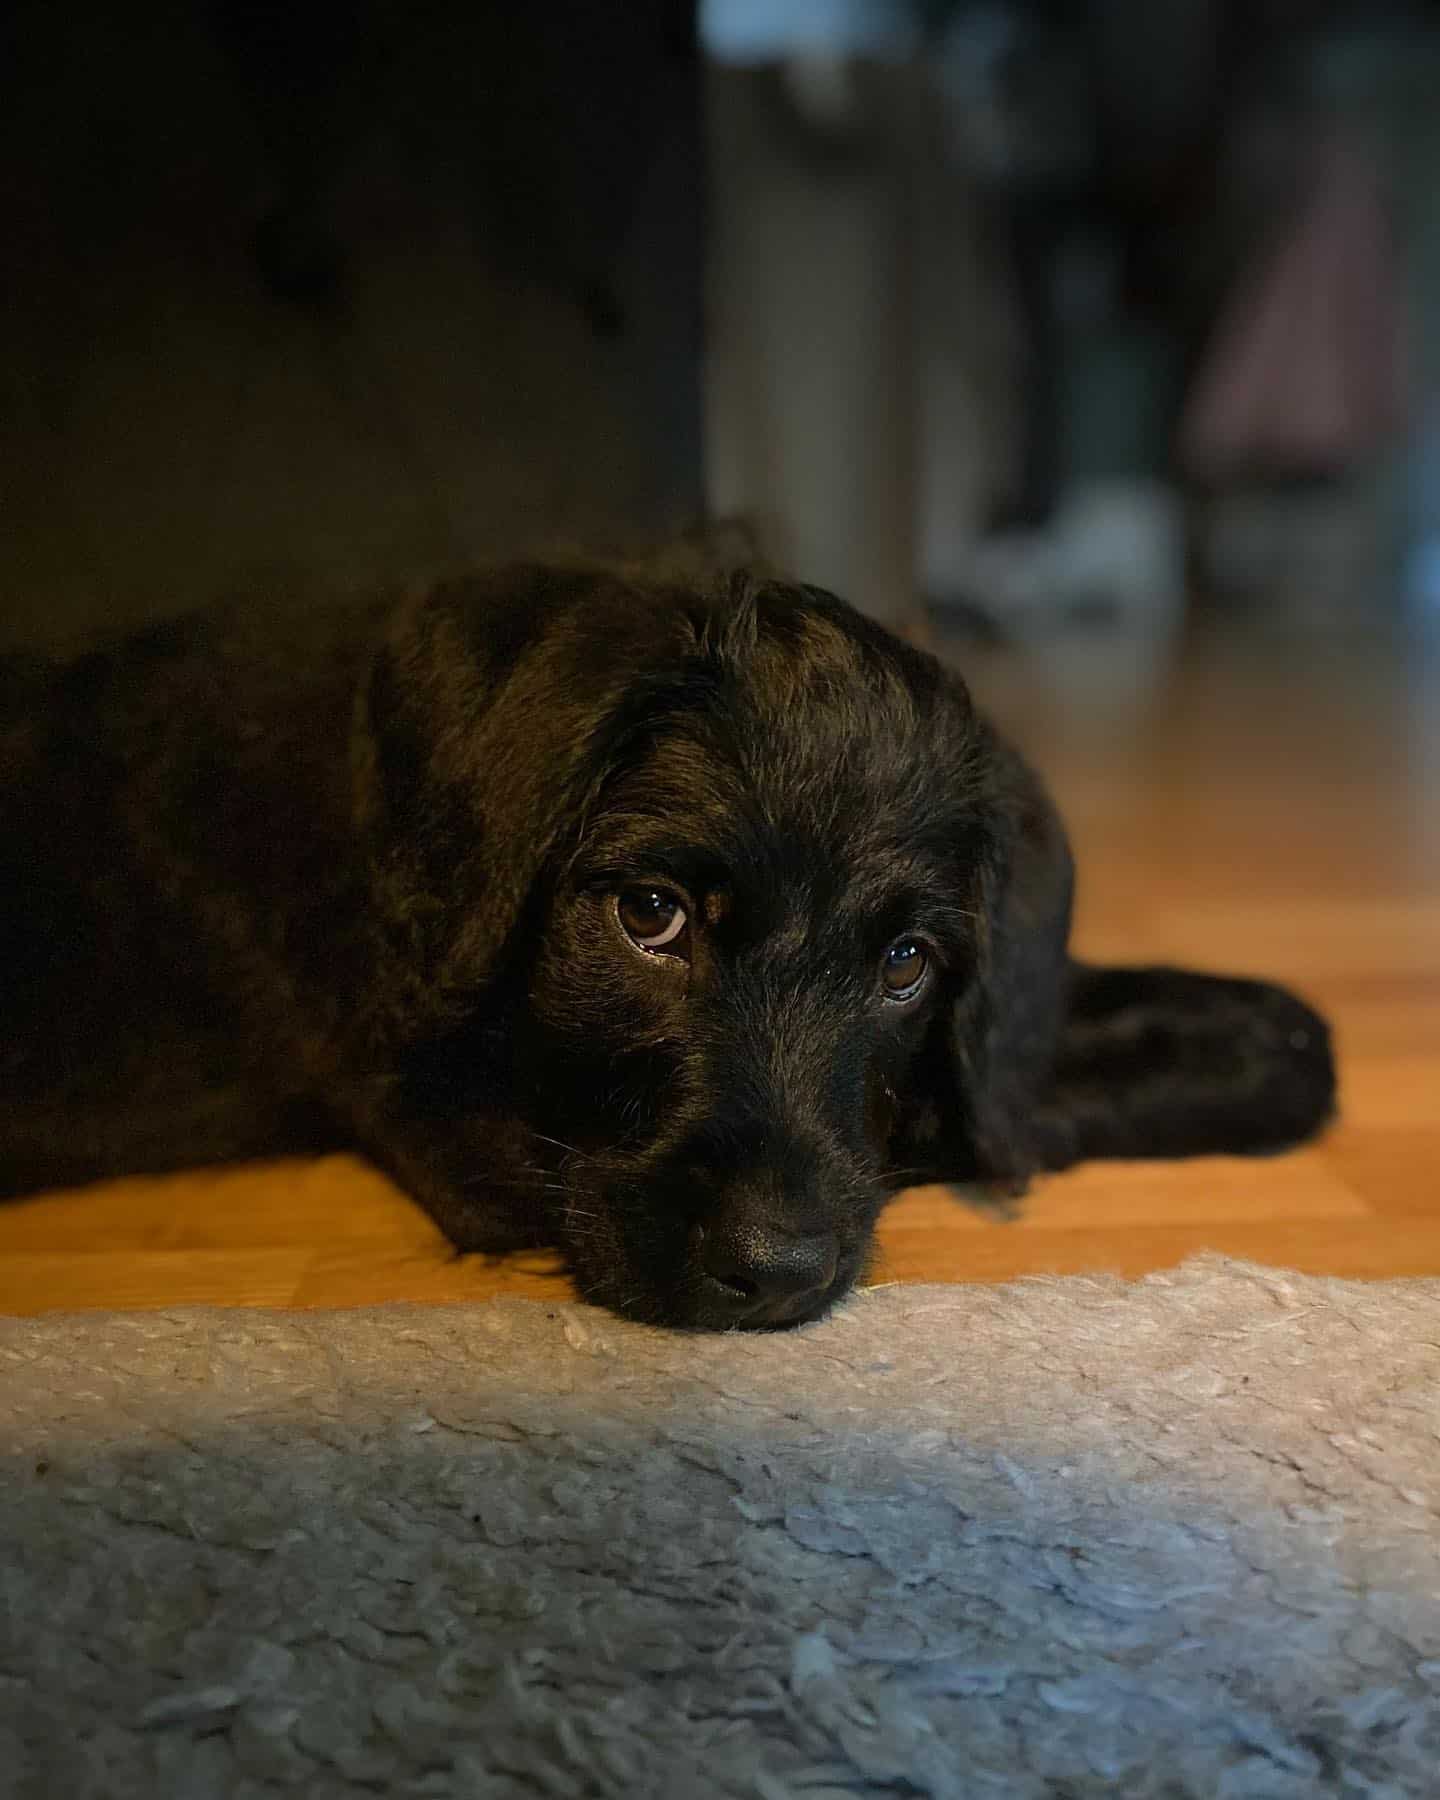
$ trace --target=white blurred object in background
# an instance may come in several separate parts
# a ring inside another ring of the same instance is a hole
[[[1031,668],[1049,676],[1074,699],[1111,705],[1148,699],[1169,668],[1177,648],[1185,614],[1184,529],[1181,505],[1174,493],[1159,481],[1114,478],[1075,483],[1045,529],[995,534],[976,542],[963,573],[964,591],[970,606],[995,620],[1007,641],[1024,652]]]

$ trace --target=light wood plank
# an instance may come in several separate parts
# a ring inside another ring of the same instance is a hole
[[[1440,1123],[1418,1127],[1374,1128],[1348,1122],[1334,1133],[1325,1150],[1326,1159],[1369,1210],[1383,1217],[1424,1220],[1440,1216]]]
[[[1203,1158],[1177,1163],[1096,1163],[1037,1181],[1002,1228],[1026,1231],[1156,1224],[1196,1225],[1229,1223],[1256,1224],[1271,1220],[1365,1218],[1369,1208],[1319,1150],[1311,1148],[1278,1159]],[[903,1217],[911,1230],[923,1219],[939,1240],[958,1231],[989,1232],[1000,1223],[991,1208],[967,1204],[964,1196],[940,1186],[910,1190],[887,1210],[886,1220]]]
[[[1083,1225],[1070,1229],[998,1228],[957,1238],[938,1268],[935,1231],[921,1220],[912,1231],[903,1213],[883,1225],[872,1280],[1005,1282],[1028,1274],[1113,1273],[1132,1278],[1151,1270],[1170,1268],[1194,1254],[1211,1251],[1315,1274],[1334,1274],[1360,1279],[1440,1274],[1440,1219],[1283,1219],[1248,1225],[1237,1221],[1117,1227]]]
[[[114,1250],[92,1244],[63,1251],[0,1252],[0,1312],[13,1315],[96,1310],[159,1310],[184,1305],[288,1306],[293,1304],[311,1253],[299,1248],[258,1250],[244,1246],[204,1251]]]
[[[456,1255],[447,1248],[440,1251],[396,1251],[388,1254],[381,1248],[355,1244],[316,1251],[295,1289],[295,1304],[302,1306],[351,1306],[380,1304],[402,1295],[407,1300],[454,1303],[517,1295],[552,1301],[574,1298],[572,1288],[549,1255],[523,1255],[499,1259]]]
[[[441,1249],[444,1239],[428,1217],[372,1166],[357,1157],[333,1156],[310,1161],[294,1160],[121,1180],[14,1201],[0,1208],[0,1253],[16,1250],[66,1250],[91,1239],[117,1250],[207,1250],[236,1246],[275,1247],[358,1241]]]

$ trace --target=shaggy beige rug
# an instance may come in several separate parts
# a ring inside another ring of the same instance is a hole
[[[682,1337],[626,1325],[591,1309],[522,1302],[340,1313],[185,1312],[0,1321],[0,1792],[40,1796],[583,1796],[835,1800],[839,1796],[1435,1796],[1440,1777],[1440,1281],[1351,1285],[1207,1259],[1133,1285],[1085,1279],[871,1291],[829,1321],[791,1336]]]

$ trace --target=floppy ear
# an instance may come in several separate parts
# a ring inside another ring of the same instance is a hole
[[[401,605],[391,617],[358,699],[355,740],[356,795],[371,913],[384,960],[392,1025],[403,1014],[407,1036],[429,1034],[462,1011],[493,976],[560,834],[572,824],[605,682],[600,671],[585,673],[578,632],[566,618],[584,602],[591,613],[597,584],[622,585],[604,574],[540,565],[507,568],[443,585]]]
[[[1167,968],[1093,968],[1067,956],[1073,870],[1063,828],[1037,776],[998,741],[993,748],[999,826],[980,871],[984,928],[978,965],[968,985],[937,1023],[912,1073],[914,1089],[894,1159],[923,1178],[1016,1193],[1037,1173],[1095,1158],[1176,1158],[1216,1153],[1263,1154],[1301,1142],[1325,1125],[1334,1108],[1335,1079],[1328,1027],[1306,1003],[1274,984]]]
[[[1067,953],[1073,886],[1072,862],[1063,826],[1039,778],[1010,747],[992,736],[989,748],[994,822],[981,853],[979,879],[981,923],[978,960],[960,992],[937,1020],[911,1074],[912,1088],[894,1157],[944,1182],[978,1182],[1001,1193],[1023,1191],[1031,1174],[1048,1162],[1043,1108],[1064,1026],[1069,968]]]
[[[1210,1154],[1266,1154],[1311,1137],[1330,1119],[1335,1104],[1335,1075],[1328,1026],[1299,998],[1272,984],[1169,968],[1095,968],[1077,964],[1072,969],[1069,1010],[1044,1111],[1044,1154],[1048,1166],[1059,1168],[1088,1157],[1173,1158]]]
[[[352,759],[364,956],[345,992],[343,1095],[334,1099],[360,1147],[432,1213],[455,1246],[498,1252],[545,1241],[543,1183],[530,1138],[515,1116],[508,1085],[515,1024],[527,1002],[529,961],[545,872],[581,819],[599,760],[598,735],[656,632],[643,600],[619,576],[591,568],[539,565],[504,569],[448,584],[401,605],[390,615],[356,700]]]

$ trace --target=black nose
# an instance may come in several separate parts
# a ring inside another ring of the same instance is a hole
[[[832,1233],[795,1233],[778,1224],[746,1219],[718,1222],[706,1230],[702,1266],[712,1285],[712,1297],[737,1319],[759,1314],[781,1318],[796,1309],[800,1300],[828,1289],[837,1272],[838,1246]]]

